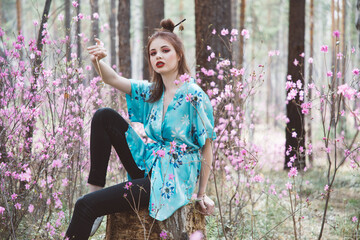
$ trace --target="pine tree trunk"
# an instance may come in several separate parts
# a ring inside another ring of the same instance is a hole
[[[240,33],[239,36],[239,57],[238,62],[239,68],[241,68],[243,67],[244,53],[244,38]],[[246,4],[246,0],[241,0],[240,11],[240,31],[242,31],[245,27],[245,14]]]
[[[300,79],[304,87],[304,81],[303,77],[304,69],[304,65],[302,64],[295,66],[293,63],[295,59],[299,60],[299,55],[304,52],[305,30],[305,0],[290,0],[289,23],[288,61],[288,75],[292,75],[292,81],[295,82]],[[286,127],[286,152],[291,147],[292,149],[289,154],[285,154],[285,163],[284,168],[288,170],[288,163],[291,157],[297,156],[293,165],[296,166],[299,170],[305,168],[305,159],[304,154],[299,154],[299,148],[302,147],[305,151],[305,146],[304,144],[305,140],[304,115],[302,114],[300,105],[304,101],[300,101],[298,93],[296,98],[288,103],[286,107],[287,111],[287,117],[289,120]],[[295,138],[291,135],[295,132],[297,136]],[[303,86],[302,89],[297,89],[298,91],[303,90]]]
[[[199,72],[202,67],[209,69],[215,69],[215,62],[208,62],[207,59],[210,54],[206,46],[210,46],[217,57],[221,57],[223,59],[228,59],[232,62],[231,55],[231,51],[229,48],[227,41],[223,42],[219,37],[222,29],[226,28],[231,31],[231,10],[231,0],[195,0],[195,16],[196,22],[195,26],[196,38],[196,71]],[[219,86],[220,90],[224,88],[225,84],[216,77],[210,77],[201,75],[201,79],[203,80],[203,87],[206,89],[209,83],[213,80]],[[216,29],[216,35],[212,34],[213,29]]]
[[[143,47],[144,51],[143,70],[143,79],[150,80],[151,76],[149,74],[149,67],[148,60],[146,52],[146,48],[148,40],[148,37],[152,35],[154,32],[155,28],[160,28],[160,22],[164,17],[164,0],[144,0],[143,5],[143,14],[144,18],[143,31]]]
[[[81,32],[81,20],[78,20],[77,24],[76,22],[76,33],[77,51],[77,56],[79,63],[80,68],[82,65],[82,54],[81,37],[79,35]],[[77,17],[81,11],[81,0],[78,0],[78,4],[79,4],[77,8]]]
[[[71,42],[70,25],[71,20],[70,11],[70,4],[71,6],[70,0],[65,0],[65,34],[68,38],[68,40],[66,42],[66,60],[68,63],[71,59],[71,50],[70,46]]]
[[[106,240],[125,240],[130,239],[135,240],[156,239],[160,239],[160,232],[165,231],[167,235],[166,239],[181,240],[187,240],[193,232],[200,230],[205,236],[203,239],[206,239],[205,229],[205,216],[199,212],[199,205],[195,208],[193,204],[189,204],[179,209],[169,218],[163,221],[154,221],[154,219],[150,217],[147,209],[143,209],[138,212],[139,218],[134,212],[130,212],[108,215],[106,230]],[[139,217],[142,219],[140,223]]]
[[[22,7],[21,0],[16,0],[16,4],[17,16],[17,31],[19,35],[22,29]]]
[[[310,58],[313,58],[314,52],[314,0],[310,0],[310,44],[309,42],[310,48]],[[311,126],[312,118],[312,110],[310,107],[309,109],[307,125],[307,136],[309,144],[312,144],[312,124]],[[312,84],[313,82],[312,76],[313,74],[313,64],[309,64],[309,71],[308,84]],[[312,90],[310,87],[308,90],[308,100],[312,100]],[[313,154],[308,155],[308,157],[311,166],[313,163]]]
[[[341,71],[343,74],[341,83],[342,85],[346,83],[346,62],[347,58],[346,49],[347,45],[346,40],[346,23],[347,5],[346,0],[342,0],[342,6],[341,13],[342,18],[341,25],[341,39],[342,53],[344,54],[344,58],[340,61],[342,61]],[[340,131],[344,131],[346,137],[346,129],[347,131],[346,125],[347,127],[346,120],[348,118],[344,118],[344,121],[341,121],[340,130]],[[345,101],[345,99],[343,98],[341,110],[342,111],[346,112]]]
[[[116,56],[117,58],[116,52],[117,54],[116,47],[116,4],[116,0],[111,0],[110,5],[110,15],[109,19],[110,33],[110,59],[111,66],[116,66]],[[127,14],[130,15],[130,7]],[[120,6],[120,5],[122,1],[119,1],[119,8]],[[126,29],[121,29],[121,31],[126,31]],[[120,34],[120,28],[119,30],[119,36]]]
[[[360,0],[357,0],[357,16],[356,27],[358,31],[358,46],[360,49]]]
[[[119,1],[118,12],[118,26],[119,48],[119,52],[122,54],[119,54],[119,70],[122,74],[125,77],[130,78],[131,76],[131,63],[130,40],[130,0],[122,0],[124,1]]]

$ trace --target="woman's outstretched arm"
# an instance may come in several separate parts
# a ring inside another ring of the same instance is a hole
[[[90,55],[90,59],[95,68],[95,69],[100,76],[102,76],[102,80],[107,84],[108,84],[117,89],[127,94],[131,94],[131,84],[129,79],[123,77],[118,75],[112,68],[102,61],[100,60],[103,58],[107,56],[107,52],[102,43],[99,39],[95,38],[96,42],[96,45],[91,46],[87,48],[88,51]],[[98,60],[99,66],[98,65],[96,59]]]
[[[213,201],[205,194],[208,181],[210,175],[213,158],[212,147],[212,143],[210,139],[207,139],[205,145],[203,146],[202,153],[203,158],[201,166],[200,177],[198,194],[197,195],[197,199],[204,213],[208,215],[213,213],[215,205]]]

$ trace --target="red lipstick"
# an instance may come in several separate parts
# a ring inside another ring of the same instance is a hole
[[[158,68],[162,68],[165,64],[165,63],[161,61],[157,61],[159,62],[156,62],[156,67]]]

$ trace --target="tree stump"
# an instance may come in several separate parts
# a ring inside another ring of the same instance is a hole
[[[149,216],[149,212],[148,209],[140,209],[138,212],[139,218],[136,213],[132,211],[129,212],[112,214],[107,216],[106,236],[106,240],[120,240],[124,239],[141,240],[147,239],[151,240],[160,239],[160,234],[163,230],[168,234],[166,239],[187,240],[193,232],[200,230],[204,235],[204,239],[206,239],[205,226],[205,216],[200,213],[200,206],[197,204],[191,203],[177,210],[171,217],[163,221],[158,221]],[[142,219],[140,223],[139,217]]]

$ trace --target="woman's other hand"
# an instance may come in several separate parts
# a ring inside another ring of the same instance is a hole
[[[90,55],[90,59],[91,61],[95,61],[95,59],[101,60],[101,59],[106,57],[107,55],[107,51],[104,47],[104,44],[97,38],[95,38],[96,44],[96,45],[91,46],[87,48],[88,52]]]
[[[203,196],[198,196],[196,199],[196,201],[200,204],[202,211],[202,213],[206,215],[210,215],[213,214],[215,207],[215,203],[205,194],[201,195]]]

